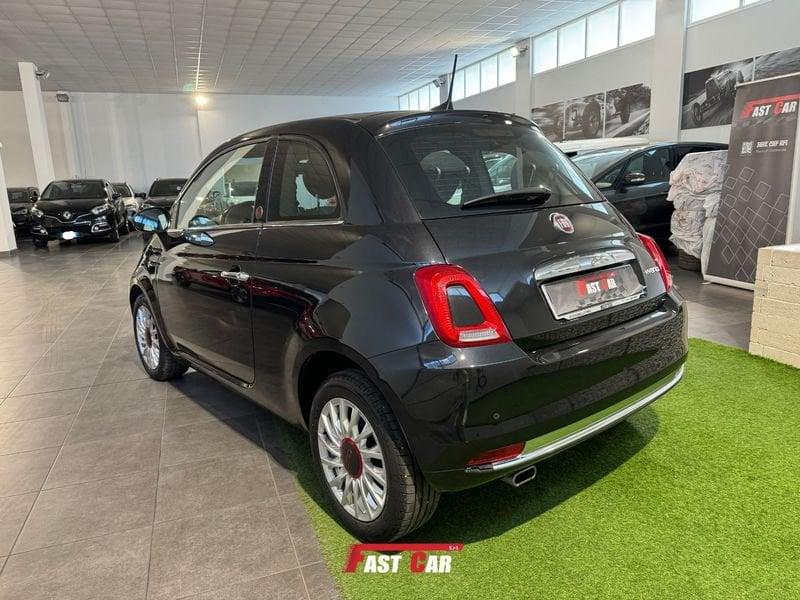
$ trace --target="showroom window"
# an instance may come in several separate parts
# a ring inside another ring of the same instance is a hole
[[[628,44],[652,37],[655,32],[656,0],[622,0],[608,5],[583,17],[534,38],[533,42],[532,71],[537,74],[579,61]]]
[[[400,110],[427,110],[440,104],[439,97],[439,91],[435,84],[431,83],[414,90],[408,93],[398,97],[398,105]]]
[[[480,61],[457,70],[454,77],[453,86],[453,101],[455,101],[511,83],[516,80],[516,62],[510,48]],[[399,97],[399,109],[404,110],[426,110],[440,104],[439,95],[439,89],[432,83]],[[429,92],[429,104],[425,104],[423,100],[415,101],[415,93],[423,94],[425,87]]]
[[[767,0],[691,0],[690,22],[692,23],[706,19],[747,6],[766,1]]]
[[[205,228],[223,225],[248,223],[252,222],[258,184],[267,146],[266,142],[253,145],[243,146],[221,155],[213,160],[193,182],[181,197],[177,222],[177,229],[194,228]]]
[[[278,144],[271,184],[268,211],[269,221],[300,220],[316,220],[337,218],[340,213],[340,201],[331,171],[321,150],[311,143],[293,139],[281,139]]]

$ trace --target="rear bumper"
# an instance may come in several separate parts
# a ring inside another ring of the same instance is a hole
[[[653,402],[679,381],[688,348],[684,304],[673,291],[655,311],[622,324],[527,353],[514,343],[455,350],[436,342],[370,359],[374,367],[393,393],[392,406],[417,461],[430,483],[439,490],[452,491],[472,487],[514,472],[572,446],[608,428]],[[480,453],[520,442],[526,443],[522,455],[510,461],[467,468],[467,463]]]

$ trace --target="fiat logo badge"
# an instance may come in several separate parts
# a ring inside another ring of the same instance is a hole
[[[553,226],[560,231],[566,234],[570,234],[574,233],[574,226],[571,220],[565,215],[561,213],[555,212],[550,214],[550,220]]]
[[[63,213],[63,217],[66,219],[70,219],[72,215],[73,214],[69,211],[64,211]]]

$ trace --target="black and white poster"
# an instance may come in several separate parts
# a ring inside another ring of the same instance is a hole
[[[684,74],[681,129],[690,129],[731,124],[737,84],[751,81],[753,77],[753,58],[707,68]]]
[[[564,115],[565,129],[564,140],[578,140],[602,138],[604,129],[605,99],[605,93],[598,93],[568,101],[565,106]]]
[[[643,84],[639,84],[606,91],[605,131],[604,138],[648,135],[649,130],[651,99],[651,88]]]
[[[754,79],[757,80],[775,77],[800,72],[800,47],[775,52],[760,56],[755,59],[755,72]]]
[[[726,172],[718,215],[712,241],[706,276],[711,281],[742,287],[751,287],[755,279],[758,248],[786,243],[790,195],[792,183],[800,101],[800,73],[746,84],[739,87],[736,96]]]
[[[563,141],[564,133],[564,102],[558,102],[532,109],[532,119],[542,130],[545,135],[550,141],[555,142]]]

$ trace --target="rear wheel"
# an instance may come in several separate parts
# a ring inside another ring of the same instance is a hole
[[[137,351],[143,367],[149,376],[153,379],[161,381],[172,379],[183,374],[188,368],[188,364],[174,356],[165,343],[159,331],[154,317],[143,295],[140,295],[136,300],[133,307],[134,333]]]
[[[430,519],[438,504],[439,493],[428,484],[412,457],[398,423],[381,393],[364,374],[356,370],[346,370],[330,376],[317,391],[311,409],[309,432],[313,457],[324,491],[340,522],[360,540],[387,541],[402,537],[421,526]]]

